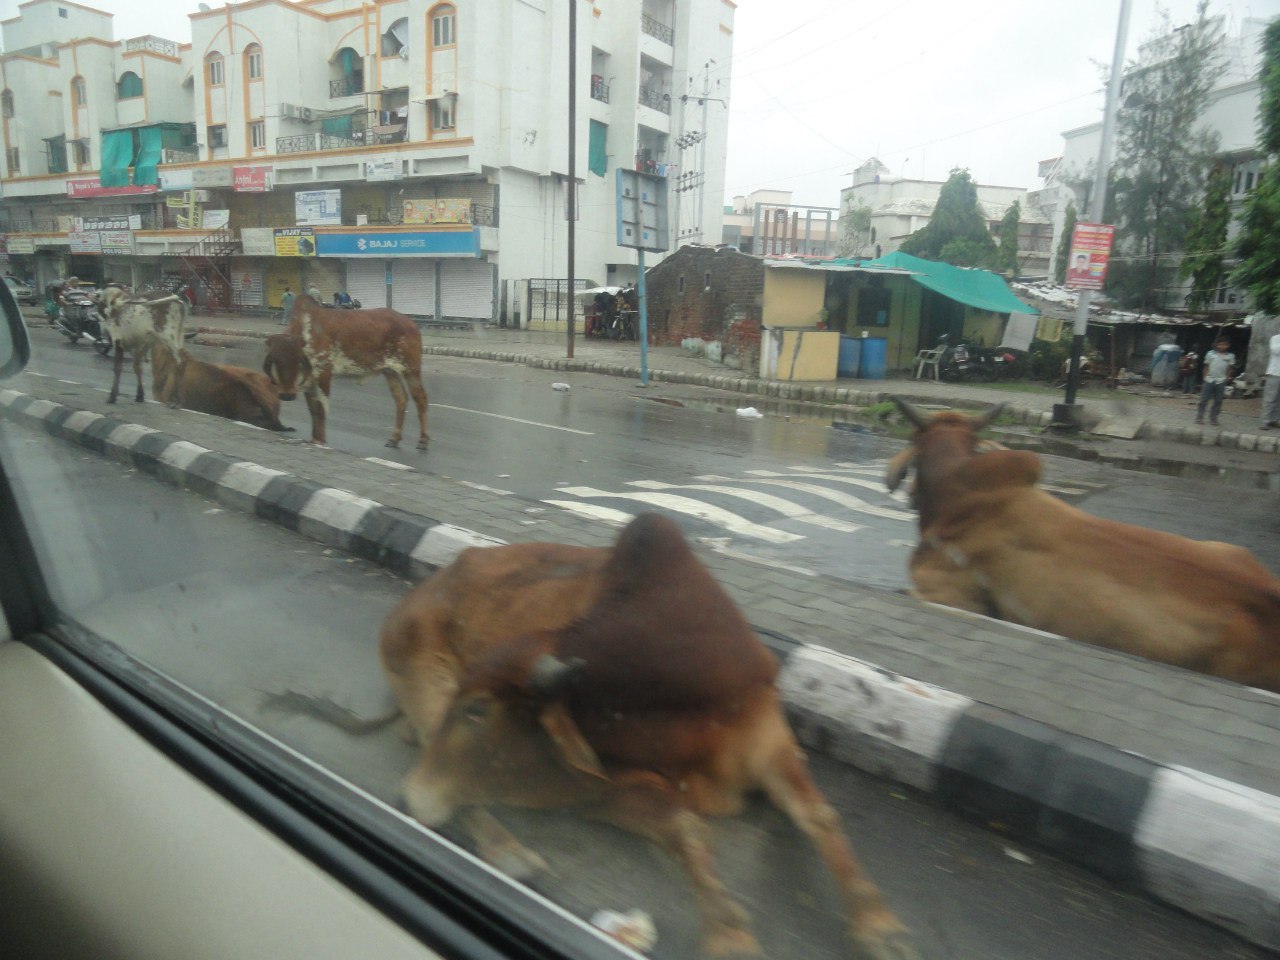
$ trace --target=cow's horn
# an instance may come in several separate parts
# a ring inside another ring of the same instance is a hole
[[[975,431],[984,429],[989,426],[1002,412],[1006,405],[1005,402],[1000,402],[972,420]]]
[[[919,429],[924,429],[929,422],[929,418],[924,415],[901,397],[895,395],[890,398],[903,414],[913,425]]]
[[[533,693],[542,696],[556,696],[581,672],[586,662],[579,658],[572,658],[568,660],[562,660],[551,654],[542,654],[534,661],[530,674],[529,684]]]

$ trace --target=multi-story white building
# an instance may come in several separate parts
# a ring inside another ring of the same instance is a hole
[[[637,167],[691,184],[672,213],[688,240],[720,235],[728,110],[704,110],[709,75],[723,76],[732,53],[733,0],[255,0],[192,13],[189,44],[152,37],[114,39],[111,15],[63,0],[31,0],[1,26],[0,97],[5,151],[0,226],[14,268],[43,284],[65,274],[161,285],[196,272],[210,301],[245,306],[276,305],[283,290],[317,287],[326,298],[341,287],[367,304],[388,304],[416,316],[444,318],[529,318],[529,294],[567,275],[569,2],[576,2],[576,172],[579,183],[575,276],[591,283],[622,283],[635,277],[635,252],[615,245],[616,167]]]
[[[837,208],[792,204],[792,191],[762,189],[745,196],[734,196],[732,205],[725,208],[722,241],[744,252],[760,256],[779,256],[794,255],[824,257],[836,257],[839,252],[840,238]]]
[[[1229,241],[1238,234],[1239,214],[1244,198],[1258,181],[1263,154],[1258,145],[1260,40],[1268,22],[1262,19],[1244,18],[1234,36],[1222,16],[1209,20],[1208,28],[1216,38],[1224,70],[1210,94],[1205,108],[1198,119],[1200,127],[1216,132],[1219,136],[1218,161],[1231,167],[1233,219],[1229,232]],[[1058,248],[1068,200],[1074,200],[1080,219],[1084,219],[1101,137],[1100,121],[1063,132],[1063,155],[1048,169],[1041,165],[1047,184],[1039,194],[1054,225],[1053,250]],[[1211,310],[1242,314],[1248,311],[1244,292],[1226,285],[1219,290]],[[1137,69],[1143,69],[1168,51],[1163,37],[1142,45],[1136,59]],[[1179,305],[1189,286],[1167,298],[1170,306]]]
[[[842,217],[859,206],[871,209],[870,227],[865,245],[868,256],[876,257],[896,251],[909,236],[929,223],[945,182],[911,179],[894,175],[888,167],[876,158],[869,158],[854,171],[852,186],[842,189],[840,210]],[[1020,203],[1019,240],[1019,276],[1044,277],[1048,264],[1049,222],[1025,188],[976,184],[977,200],[982,215],[993,235],[998,234],[999,225],[1014,202]]]

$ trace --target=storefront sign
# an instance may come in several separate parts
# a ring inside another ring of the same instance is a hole
[[[111,230],[99,232],[101,249],[103,253],[133,253],[133,233],[127,230]]]
[[[132,215],[106,216],[75,218],[75,229],[80,232],[99,231],[124,231],[141,229],[141,215],[134,214]]]
[[[251,256],[275,256],[275,231],[267,226],[260,228],[241,228],[240,237],[243,254]]]
[[[232,168],[232,184],[235,192],[266,192],[271,190],[271,173],[273,168],[269,166],[238,166]],[[213,184],[200,183],[199,186],[212,186]]]
[[[100,254],[102,250],[99,232],[81,232],[73,231],[69,233],[70,249],[72,253]]]
[[[1098,290],[1104,285],[1115,226],[1104,224],[1077,222],[1074,229],[1066,279],[1068,288]]]
[[[223,167],[208,167],[192,168],[190,171],[191,187],[229,187],[234,185],[235,179],[232,167],[225,166]],[[271,169],[266,167],[240,169],[260,169],[265,171]]]
[[[158,173],[160,190],[165,191],[185,191],[192,188],[194,170],[188,169],[167,170],[162,167]]]
[[[341,190],[322,190],[320,191],[300,191],[295,194],[295,222],[299,224],[320,225],[341,225]]]
[[[103,187],[97,178],[69,178],[66,182],[66,192],[68,197],[75,198],[103,197],[148,194],[152,194],[158,191],[158,185],[133,185],[114,187]]]
[[[365,160],[365,180],[369,182],[403,180],[403,161],[398,159]]]
[[[404,211],[403,222],[407,224],[427,224],[442,223],[459,224],[471,222],[471,200],[459,198],[434,199],[404,199],[403,204]]]
[[[313,257],[317,255],[316,238],[311,228],[286,228],[274,230],[274,255],[284,257]]]
[[[225,229],[229,224],[229,217],[230,211],[227,209],[204,209],[202,216],[202,227],[206,229],[215,230]]]
[[[35,250],[35,242],[33,238],[25,237],[16,237],[11,235],[8,237],[7,246],[8,252],[12,254],[34,254]]]
[[[478,257],[480,253],[478,233],[474,228],[456,230],[395,232],[326,232],[316,237],[320,256],[374,257],[422,256],[441,257]]]

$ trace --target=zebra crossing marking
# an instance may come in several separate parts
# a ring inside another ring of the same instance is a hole
[[[820,486],[791,480],[760,478],[750,478],[739,480],[721,476],[705,476],[697,479],[771,485],[796,490],[829,500],[853,511],[895,520],[915,520],[913,513],[875,505],[854,496]]]
[[[574,501],[546,499],[541,502],[558,507],[587,518],[621,526],[625,526],[634,518],[633,514],[599,505]]]
[[[769,526],[758,524],[728,510],[688,497],[658,492],[646,493],[612,492],[589,487],[559,487],[557,493],[586,498],[607,498],[633,500],[708,521],[733,533],[775,544],[788,543],[804,539],[803,535],[789,533]]]

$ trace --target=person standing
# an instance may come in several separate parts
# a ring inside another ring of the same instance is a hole
[[[1210,408],[1210,424],[1216,426],[1225,393],[1226,384],[1235,371],[1236,359],[1229,349],[1229,339],[1219,338],[1214,345],[1214,349],[1206,356],[1203,368],[1203,382],[1195,420],[1197,424],[1203,424],[1206,405]]]
[[[1261,410],[1261,429],[1266,430],[1275,427],[1280,427],[1280,332],[1276,332],[1269,340],[1269,357],[1263,380],[1263,398]]]
[[[287,325],[291,318],[296,297],[292,291],[290,286],[286,285],[284,292],[281,299],[281,316],[279,322],[280,325]]]
[[[1191,345],[1181,358],[1179,364],[1179,368],[1181,376],[1181,387],[1183,395],[1190,395],[1195,393],[1198,371],[1200,364],[1200,356],[1195,347]]]

